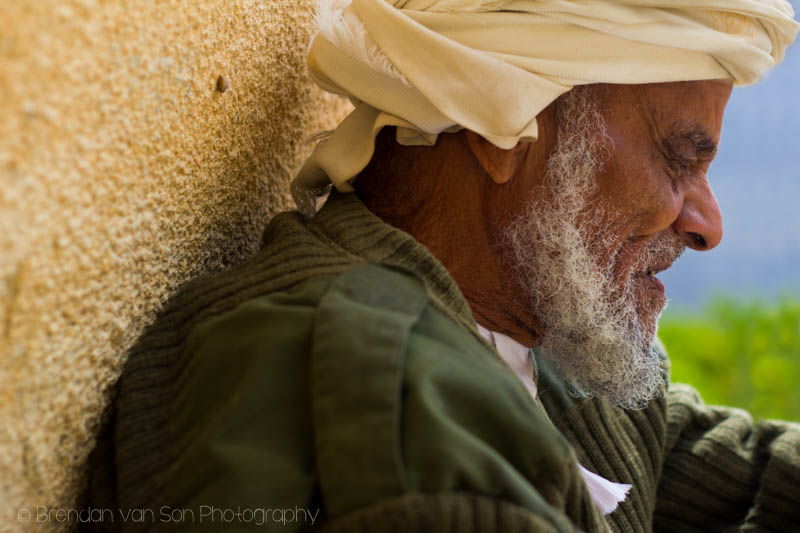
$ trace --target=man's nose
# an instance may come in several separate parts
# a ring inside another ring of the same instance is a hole
[[[677,218],[673,224],[673,228],[682,236],[687,246],[695,250],[702,251],[710,250],[717,246],[721,240],[723,231],[722,226],[722,218],[718,203],[706,178],[700,182],[693,183],[685,193],[682,208]]]

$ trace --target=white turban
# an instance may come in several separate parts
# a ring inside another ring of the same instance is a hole
[[[560,95],[581,84],[598,83],[631,84],[728,78],[740,85],[753,83],[768,69],[780,62],[799,29],[789,2],[782,0],[355,0],[320,0],[317,15],[319,30],[311,45],[308,63],[312,77],[324,90],[350,97],[356,108],[305,162],[293,185],[302,189],[313,189],[332,182],[340,191],[351,191],[349,181],[367,165],[373,154],[375,137],[383,126],[397,126],[397,141],[407,145],[433,145],[440,132],[469,128],[504,150],[537,138],[536,116]]]

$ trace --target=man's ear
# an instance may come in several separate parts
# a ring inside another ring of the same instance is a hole
[[[468,145],[471,151],[483,169],[495,183],[502,184],[507,182],[516,175],[525,158],[525,154],[529,143],[520,142],[514,147],[508,150],[501,149],[474,132],[466,130],[466,136]]]

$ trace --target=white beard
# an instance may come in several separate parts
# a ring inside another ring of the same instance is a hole
[[[628,276],[628,284],[621,290],[614,283],[614,263],[601,268],[600,257],[591,251],[586,233],[581,227],[587,224],[597,225],[608,217],[598,209],[586,220],[586,201],[596,189],[595,179],[603,165],[603,141],[606,135],[604,121],[591,88],[578,88],[563,96],[558,108],[559,128],[556,146],[548,161],[547,173],[543,189],[553,195],[550,201],[537,200],[541,191],[534,190],[526,212],[515,220],[506,231],[507,260],[521,277],[527,294],[525,305],[530,305],[541,331],[540,345],[543,355],[554,361],[573,394],[584,397],[598,395],[626,408],[642,408],[657,395],[665,379],[660,360],[653,348],[656,324],[642,324],[637,307],[648,302],[637,302],[633,276]],[[657,258],[677,259],[685,246],[675,231],[666,231],[644,250],[631,269],[631,273],[642,271]],[[612,245],[611,230],[592,236],[595,249],[609,249]],[[663,309],[661,303],[651,312],[654,321]]]

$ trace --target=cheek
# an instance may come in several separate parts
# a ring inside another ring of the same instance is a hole
[[[680,192],[675,189],[673,181],[664,171],[651,165],[637,164],[622,168],[618,165],[610,166],[600,177],[598,184],[598,201],[607,206],[607,211],[614,217],[616,230],[624,234],[621,238],[642,237],[658,233],[669,227],[677,218],[681,208]]]
[[[652,141],[650,134],[638,124],[629,124],[625,129],[611,127],[609,139],[606,145],[606,151],[609,155],[602,170],[597,176],[597,195],[600,201],[605,203],[620,219],[619,228],[624,227],[629,234],[635,236],[644,236],[662,231],[671,225],[677,218],[681,208],[680,196],[676,182],[670,174],[670,170],[665,163],[663,154],[656,148],[657,144]]]
[[[670,227],[678,217],[682,204],[680,194],[673,190],[671,186],[642,190],[637,231],[637,235],[644,236],[658,234]]]

